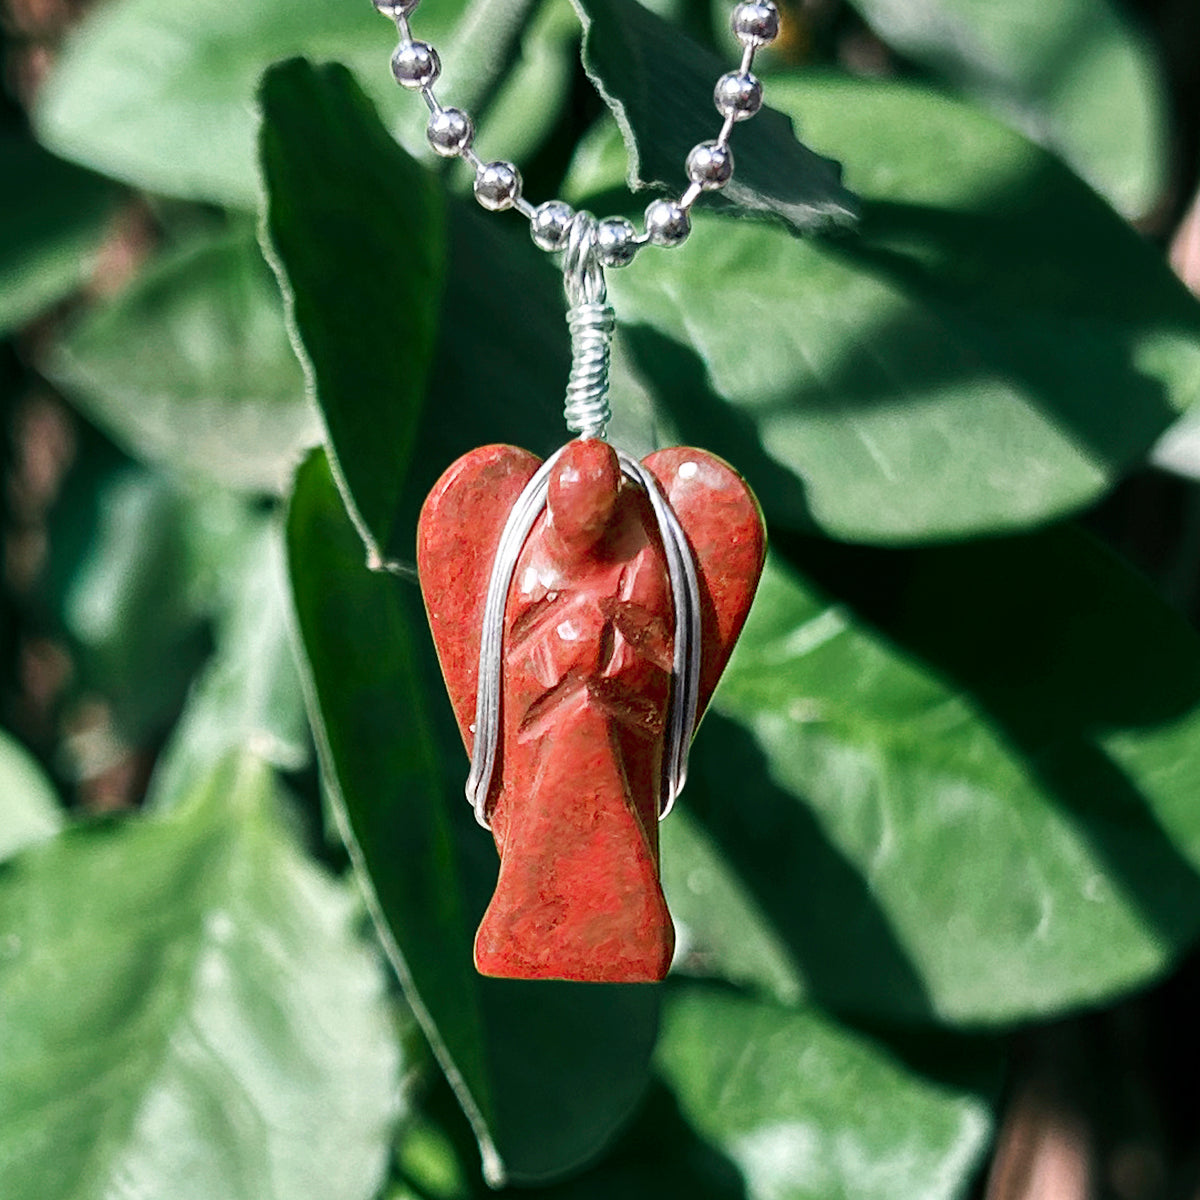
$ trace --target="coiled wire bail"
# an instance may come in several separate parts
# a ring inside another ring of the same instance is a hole
[[[590,212],[578,212],[572,217],[568,230],[563,260],[564,285],[569,305],[567,320],[571,338],[572,360],[566,392],[564,414],[568,430],[584,438],[604,438],[611,415],[608,394],[611,342],[615,326],[615,314],[606,301],[607,294],[603,268],[597,254],[597,222]]]

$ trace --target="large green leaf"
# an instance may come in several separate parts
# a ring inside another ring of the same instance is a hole
[[[470,940],[495,879],[495,854],[489,838],[477,826],[459,788],[468,768],[412,583],[364,568],[359,540],[341,505],[326,460],[317,453],[300,469],[288,521],[288,554],[298,624],[309,675],[311,710],[325,773],[385,943],[415,1010],[476,1132],[488,1178],[536,1180],[563,1173],[597,1153],[634,1106],[646,1082],[659,1002],[657,988],[482,980],[473,969]]]
[[[33,758],[14,738],[0,729],[0,862],[24,848],[53,836],[63,825],[62,809],[53,787]]]
[[[0,191],[0,333],[15,329],[84,283],[94,267],[103,233],[120,193],[110,182],[53,157],[27,138],[10,133],[0,136],[0,176],[10,183]]]
[[[1090,503],[1110,486],[1200,392],[1200,307],[1170,273],[1158,255],[1052,156],[967,106],[915,86],[833,78],[771,81],[773,101],[802,122],[813,143],[846,158],[848,182],[866,199],[860,238],[800,241],[770,227],[697,214],[692,238],[677,254],[645,252],[629,269],[610,274],[610,290],[642,368],[682,440],[716,448],[745,471],[774,523],[800,529],[812,522],[837,538],[887,544],[940,539],[1026,527]]]
[[[805,541],[784,547],[805,575],[777,559],[766,576],[743,639],[694,750],[683,820],[663,827],[663,861],[672,909],[689,932],[690,965],[754,983],[789,1003],[807,992],[828,1006],[895,1019],[979,1024],[1021,1021],[1103,1001],[1164,974],[1200,930],[1200,641],[1147,586],[1086,536],[1064,527],[1035,536],[908,553],[854,550]]]
[[[1076,171],[1129,217],[1144,216],[1160,197],[1166,183],[1167,143],[1166,97],[1161,68],[1149,44],[1116,0],[1058,0],[1052,5],[1036,0],[915,0],[851,0],[856,8],[891,46],[940,74],[948,82],[991,107],[1035,140],[1057,151]]]
[[[316,67],[297,59],[269,71],[262,86],[263,123],[259,142],[267,194],[267,232],[328,434],[334,462],[347,502],[375,563],[381,563],[388,544],[429,373],[444,266],[443,199],[435,181],[394,143],[344,67]]]
[[[991,1136],[990,1098],[996,1081],[976,1057],[954,1048],[937,1048],[953,1066],[939,1078],[921,1070],[889,1046],[835,1024],[813,1010],[788,1010],[715,989],[691,987],[674,992],[666,1006],[657,1061],[688,1120],[740,1170],[747,1200],[949,1200],[964,1196]]]
[[[72,33],[40,93],[36,117],[41,138],[61,155],[152,191],[253,209],[258,201],[254,99],[260,76],[270,64],[298,55],[348,63],[412,153],[424,149],[425,105],[396,86],[388,66],[396,34],[368,0],[266,0],[244,7],[213,0],[168,7],[149,0],[112,0],[92,10]],[[478,101],[504,109],[507,89],[536,84],[543,102],[527,111],[520,129],[497,111],[497,155],[531,149],[550,126],[565,83],[560,67],[528,46],[517,49],[532,4],[514,0],[438,0],[415,15],[416,35],[437,45],[445,63],[440,93],[446,103],[468,106],[480,119],[481,143],[491,138],[486,109],[474,108]],[[542,31],[563,57],[567,48],[556,30]],[[513,64],[517,66],[511,81],[496,77]],[[506,138],[515,131],[522,135],[511,149]]]
[[[81,826],[13,860],[0,875],[0,992],[5,998],[0,1033],[0,1169],[6,1200],[85,1200],[118,1195],[172,1196],[178,1200],[372,1200],[382,1176],[396,1107],[399,1055],[379,964],[357,937],[358,912],[351,896],[303,859],[277,811],[269,767],[240,755],[195,782],[190,801],[163,818]]]
[[[202,475],[239,488],[281,490],[302,447],[319,439],[316,416],[305,396],[303,375],[287,335],[279,289],[249,230],[241,230],[192,242],[143,273],[116,299],[90,312],[57,346],[47,371],[96,422],[133,454],[186,475]]]
[[[736,64],[726,63],[635,0],[575,0],[585,25],[584,56],[589,74],[614,113],[624,135],[629,155],[629,181],[635,187],[658,185],[682,192],[688,183],[684,166],[690,148],[717,135],[721,120],[713,105],[713,88],[718,78]],[[790,118],[768,106],[734,136],[735,175],[717,200],[747,212],[780,216],[796,233],[853,222],[857,207],[855,199],[840,183],[840,165],[818,156],[796,139]]]

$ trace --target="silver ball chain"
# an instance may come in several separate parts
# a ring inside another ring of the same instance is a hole
[[[779,14],[773,0],[747,0],[734,7],[730,27],[744,49],[738,70],[722,75],[714,88],[714,104],[724,121],[715,140],[698,143],[688,154],[685,167],[690,183],[679,199],[657,198],[646,207],[643,233],[622,216],[596,220],[591,236],[599,262],[606,267],[627,266],[644,244],[673,247],[684,243],[691,230],[690,210],[702,192],[724,188],[733,176],[734,162],[729,143],[733,125],[756,114],[762,106],[762,84],[752,71],[756,50],[774,40],[779,30]],[[414,39],[409,21],[420,0],[373,0],[378,11],[395,20],[400,42],[391,59],[392,73],[401,87],[420,91],[430,111],[426,135],[433,150],[445,158],[463,157],[475,170],[474,193],[481,206],[492,211],[515,209],[529,221],[533,240],[543,250],[553,252],[565,249],[575,214],[569,205],[557,199],[535,206],[523,197],[521,176],[516,166],[503,160],[485,161],[474,151],[474,122],[464,110],[440,105],[434,87],[441,70],[439,55],[431,44]]]

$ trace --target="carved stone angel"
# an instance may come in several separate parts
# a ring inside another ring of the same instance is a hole
[[[520,550],[505,609],[498,757],[485,808],[501,859],[498,883],[475,940],[476,967],[485,975],[612,982],[652,981],[664,977],[673,953],[674,931],[658,879],[658,829],[663,775],[664,725],[671,697],[674,630],[672,594],[659,530],[645,491],[623,473],[616,454],[603,440],[570,442],[551,469],[546,507]],[[533,454],[509,446],[487,446],[466,454],[448,469],[426,500],[419,527],[419,574],[439,657],[468,753],[473,745],[481,622],[496,547],[510,508],[541,464]],[[673,510],[692,550],[700,592],[701,663],[698,706],[703,711],[749,610],[763,562],[765,534],[756,501],[744,481],[723,461],[702,451],[678,447],[651,454],[644,462]]]

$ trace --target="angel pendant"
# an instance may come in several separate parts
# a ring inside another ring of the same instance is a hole
[[[476,804],[481,820],[491,828],[501,860],[497,887],[475,938],[475,966],[486,976],[602,982],[651,982],[664,978],[673,954],[674,930],[659,881],[658,821],[663,809],[668,716],[679,681],[676,608],[660,507],[665,500],[693,568],[699,643],[692,696],[698,721],[727,661],[753,599],[765,553],[765,532],[756,499],[741,477],[720,458],[679,446],[649,455],[639,467],[598,438],[572,441],[550,462],[543,508],[521,545],[496,613],[503,612],[494,757]],[[423,505],[418,532],[418,565],[424,600],[448,690],[468,753],[474,752],[485,603],[506,521],[542,464],[533,454],[510,446],[486,446],[464,455],[445,472]]]

